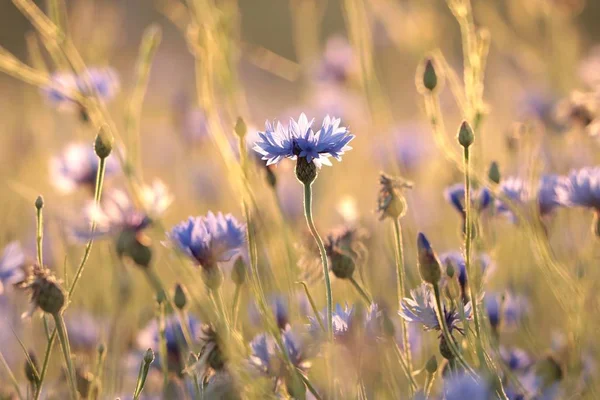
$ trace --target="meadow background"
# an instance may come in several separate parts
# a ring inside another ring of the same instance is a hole
[[[303,111],[318,124],[327,113],[337,116],[356,136],[342,163],[322,169],[314,186],[314,217],[321,236],[343,224],[363,227],[368,256],[359,263],[360,282],[385,309],[397,310],[393,226],[376,213],[380,171],[411,180],[415,187],[404,192],[408,208],[402,222],[408,289],[419,286],[416,233],[424,232],[438,253],[462,249],[461,216],[444,197],[444,188],[464,180],[463,172],[445,157],[449,153],[461,154],[454,137],[465,115],[455,101],[447,78],[439,94],[448,140],[456,148],[440,148],[435,142],[415,76],[423,59],[439,52],[462,80],[463,54],[459,24],[444,0],[251,0],[207,2],[197,23],[210,39],[198,46],[214,57],[216,95],[199,106],[196,92],[197,74],[186,6],[175,0],[90,1],[69,0],[65,10],[69,36],[87,66],[110,66],[119,74],[120,92],[106,105],[126,155],[135,155],[132,175],[137,183],[161,180],[173,196],[173,203],[146,233],[152,242],[153,267],[170,293],[176,282],[184,284],[190,296],[189,311],[203,321],[212,319],[211,305],[198,270],[179,258],[163,243],[166,231],[186,217],[221,211],[244,221],[243,192],[235,170],[236,150],[224,155],[222,146],[235,143],[234,122],[241,115],[250,131],[263,130],[264,120],[296,118]],[[556,117],[556,106],[575,90],[594,91],[600,79],[599,2],[580,0],[473,0],[472,5],[475,25],[489,29],[490,41],[484,83],[485,116],[475,139],[473,170],[485,176],[492,160],[498,163],[503,178],[513,176],[527,179],[545,173],[562,174],[599,163],[598,140],[578,125]],[[485,284],[485,292],[511,292],[527,299],[516,329],[502,333],[502,344],[524,348],[535,359],[552,353],[563,369],[564,398],[597,398],[596,370],[590,366],[589,387],[579,390],[583,364],[596,365],[598,324],[598,239],[590,229],[592,212],[565,206],[544,219],[551,256],[560,263],[580,291],[576,301],[535,250],[536,242],[528,229],[506,217],[494,216],[477,247],[491,256],[495,267]],[[74,113],[61,113],[41,95],[39,88],[2,73],[0,77],[0,245],[18,240],[31,261],[36,255],[35,198],[44,196],[44,261],[60,279],[69,283],[85,247],[69,239],[69,227],[83,224],[83,209],[91,195],[84,188],[64,195],[54,185],[49,162],[71,142],[92,143],[99,129]],[[131,395],[144,349],[139,346],[139,333],[156,315],[154,292],[143,269],[116,257],[114,239],[97,239],[65,316],[86,340],[75,350],[77,367],[93,375],[99,342],[107,345],[101,398]],[[267,292],[288,298],[291,324],[307,324],[302,287],[293,282],[304,278],[298,263],[311,243],[302,208],[302,187],[294,176],[292,161],[270,168],[278,180],[274,192],[265,179],[265,170],[254,162],[249,178],[258,216],[259,262]],[[16,337],[41,360],[47,345],[42,318],[20,319],[29,306],[27,294],[7,288],[0,313],[0,351],[26,393],[25,357]],[[0,47],[42,73],[61,70],[28,19],[8,0],[0,3]],[[152,59],[137,134],[127,135],[127,113],[136,78],[136,64],[144,32],[151,25],[160,29],[161,40]],[[409,398],[396,360],[392,360],[368,395],[357,389],[350,370],[340,373],[340,398]],[[46,382],[48,398],[66,398],[61,353],[56,343]],[[262,329],[253,314],[253,291],[242,291],[240,333],[246,343]],[[413,362],[417,370],[437,351],[435,332],[417,332],[422,339],[414,349]],[[360,297],[348,282],[333,278],[334,303],[360,303]],[[219,132],[210,134],[201,106],[209,106],[218,113]],[[153,369],[144,393],[160,395],[162,389],[160,369]],[[0,398],[11,398],[12,385],[6,370],[0,367]],[[321,281],[309,285],[319,311],[326,305]],[[106,181],[106,189],[126,187],[132,176],[119,174]],[[233,299],[235,285],[226,277],[222,292],[228,308]],[[323,385],[323,360],[316,359],[312,370],[317,386]],[[225,26],[208,22],[222,11],[227,16]],[[264,392],[250,392],[246,397],[263,398]],[[382,361],[390,350],[376,349]],[[432,392],[442,393],[440,379]],[[396,326],[401,318],[391,312]],[[48,2],[38,1],[44,11]]]

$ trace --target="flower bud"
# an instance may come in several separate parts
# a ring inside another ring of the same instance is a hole
[[[53,280],[40,280],[38,288],[38,295],[35,301],[38,307],[43,311],[53,315],[61,312],[65,304],[65,300],[66,296],[62,288]]]
[[[435,356],[431,356],[427,362],[425,366],[425,369],[428,373],[433,375],[437,370],[438,366],[438,364],[437,360]]]
[[[38,376],[37,371],[39,371],[39,368],[36,356],[32,351],[28,351],[29,359],[25,361],[24,369],[26,378],[30,383],[37,386],[38,382]]]
[[[174,294],[173,299],[174,304],[179,310],[183,310],[185,307],[187,303],[187,297],[185,288],[180,284],[178,282],[175,286]]]
[[[305,157],[298,157],[295,169],[296,176],[299,181],[305,185],[310,185],[316,179],[317,175],[317,166],[312,162],[308,162]]]
[[[499,184],[501,179],[501,176],[498,164],[497,162],[493,161],[490,165],[489,171],[488,172],[488,176],[489,180],[497,184]]]
[[[387,312],[383,312],[382,315],[382,330],[386,337],[394,337],[395,335],[395,327],[390,317],[389,317]]]
[[[132,244],[128,250],[127,249],[127,254],[135,263],[137,265],[144,268],[149,267],[152,259],[152,251],[151,247],[140,242],[136,240]]]
[[[148,348],[144,355],[144,363],[147,365],[151,364],[154,360],[155,357],[154,354],[153,350],[150,348]]]
[[[350,279],[352,276],[355,269],[355,264],[354,260],[350,257],[341,253],[334,251],[330,257],[331,261],[331,270],[336,277],[342,279]]]
[[[101,132],[96,137],[94,145],[94,149],[96,154],[100,159],[104,159],[108,157],[112,151],[113,139],[108,137]]]
[[[231,272],[231,278],[233,282],[237,285],[242,285],[245,281],[247,273],[247,269],[243,257],[239,256],[234,263],[233,268]]]
[[[458,141],[461,146],[465,148],[467,148],[473,144],[474,140],[474,134],[472,129],[468,123],[467,121],[463,121],[459,129],[458,136]]]
[[[102,358],[104,355],[106,351],[106,346],[104,343],[100,343],[99,345],[98,343],[97,350],[99,358]]]
[[[441,276],[441,271],[440,264],[429,242],[423,233],[419,233],[417,238],[419,271],[421,275],[422,280],[433,285],[437,285],[439,283]]]
[[[438,83],[438,79],[432,59],[426,59],[425,62],[423,76],[423,85],[427,90],[432,91],[435,89]]]
[[[444,336],[441,336],[439,345],[439,349],[440,353],[445,359],[449,360],[453,360],[455,357],[453,353]]]
[[[42,196],[41,195],[37,197],[35,201],[35,206],[37,210],[41,210],[43,208],[44,204],[44,200]]]
[[[213,290],[217,290],[221,285],[223,281],[223,273],[218,264],[214,264],[207,268],[203,266],[202,271],[202,277],[205,284],[208,289]]]
[[[247,132],[247,127],[244,120],[240,117],[238,117],[234,128],[235,132],[238,136],[238,137],[243,138],[246,136]]]

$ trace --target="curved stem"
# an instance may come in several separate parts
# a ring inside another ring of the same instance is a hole
[[[323,332],[327,331],[326,330],[324,325],[323,324],[321,316],[317,309],[316,305],[305,282],[301,281],[297,283],[303,286],[305,293],[310,304],[316,319],[319,325]]]
[[[59,312],[53,315],[55,322],[63,354],[67,368],[69,386],[71,393],[71,397],[74,399],[78,399],[77,388],[75,381],[75,372],[73,366],[70,349],[69,341],[67,332],[63,317]]]
[[[239,306],[241,291],[242,285],[236,285],[235,288],[231,314],[232,322],[232,326],[234,330],[236,328],[239,311]]]
[[[417,385],[411,372],[409,369],[407,362],[404,357],[401,350],[395,340],[396,339],[392,339],[394,349],[398,359],[409,381],[410,385],[411,396],[417,388]]]
[[[360,285],[352,276],[348,279],[352,284],[369,306],[373,303],[372,299],[371,298]]]
[[[402,232],[399,218],[395,218],[394,223],[395,242],[396,254],[397,282],[398,305],[402,304],[402,300],[405,296],[405,287],[406,283],[405,275],[404,262],[403,247]],[[412,356],[410,348],[410,344],[408,334],[408,323],[402,318],[403,347],[406,354],[406,358],[409,374],[412,374]]]
[[[317,231],[313,221],[312,212],[312,193],[311,184],[304,184],[304,208],[307,224],[316,243],[319,248],[323,269],[325,283],[327,308],[326,321],[328,340],[333,341],[333,325],[332,321],[333,307],[331,284],[329,274],[328,259],[323,242]]]

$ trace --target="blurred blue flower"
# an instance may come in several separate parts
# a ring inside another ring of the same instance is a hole
[[[317,70],[317,79],[325,82],[340,83],[344,83],[352,76],[358,72],[358,60],[354,51],[346,38],[337,35],[329,38],[327,40],[322,58]]]
[[[465,198],[465,188],[464,183],[457,183],[445,189],[444,194],[444,198],[465,218],[465,206],[464,202]],[[475,208],[480,213],[484,211],[492,202],[492,197],[490,192],[485,188],[481,188],[477,190],[472,190],[471,197],[471,206]]]
[[[310,367],[310,363],[307,360],[303,342],[298,333],[289,328],[282,332],[282,341],[285,349],[280,349],[276,341],[272,336],[263,333],[256,336],[250,343],[251,354],[250,359],[250,363],[264,373],[270,376],[277,377],[281,377],[285,371],[284,360],[281,351],[286,351],[293,365],[301,369],[306,369]]]
[[[102,195],[102,202],[98,206],[91,201],[84,211],[88,224],[95,220],[97,224],[93,237],[112,237],[126,231],[136,233],[140,232],[152,223],[152,218],[162,215],[172,202],[173,198],[164,184],[160,180],[155,180],[152,185],[142,186],[138,194],[142,207],[138,208],[127,192],[119,189],[113,189]],[[78,240],[89,240],[92,234],[87,226],[85,229],[77,228],[73,233]]]
[[[559,203],[565,206],[572,207],[578,206],[583,207],[592,208],[596,210],[600,210],[600,167],[586,167],[581,169],[571,171],[568,176],[564,185],[561,185],[556,188],[556,193]]]
[[[59,190],[64,193],[69,193],[80,187],[86,187],[93,193],[99,165],[99,160],[96,154],[92,143],[71,143],[64,149],[60,155],[53,157],[50,161],[50,168],[51,182]],[[105,179],[113,175],[118,171],[118,161],[113,157],[106,158]]]
[[[508,292],[501,294],[490,292],[485,294],[484,302],[490,323],[493,328],[497,329],[501,326],[505,329],[509,330],[515,328],[529,311],[530,307],[529,303],[525,297]]]
[[[289,303],[286,297],[280,294],[275,294],[268,297],[268,304],[272,312],[279,329],[284,330],[289,326],[290,320],[290,316]],[[248,307],[248,313],[250,321],[256,326],[260,326],[263,319],[258,307],[255,303],[250,303]]]
[[[458,279],[461,287],[464,291],[467,282],[466,263],[462,252],[458,251],[451,251],[440,254],[439,258],[440,262],[443,266],[452,265],[456,273],[458,273]],[[490,257],[486,253],[481,253],[472,257],[472,262],[479,265],[481,269],[482,275],[484,277],[489,274],[494,267]]]
[[[10,285],[15,284],[21,281],[26,277],[23,269],[25,261],[25,255],[21,248],[19,241],[13,241],[6,245],[0,258],[0,296],[4,291],[4,287]]]
[[[101,337],[103,328],[96,318],[89,313],[83,311],[73,312],[71,311],[65,315],[65,323],[69,336],[70,346],[76,351],[81,351],[92,352],[96,351],[98,345]]]
[[[245,225],[240,223],[230,214],[224,215],[220,212],[216,215],[209,211],[206,217],[190,217],[176,226],[167,234],[170,241],[196,263],[204,268],[209,268],[217,262],[227,261],[240,251],[245,241]]]
[[[344,308],[340,304],[336,304],[335,308],[332,315],[333,329],[333,335],[335,340],[339,340],[346,336],[349,331],[352,318],[354,314],[354,307],[349,306],[346,304]],[[322,337],[324,333],[316,316],[309,316],[309,331],[313,337]],[[318,318],[321,318],[321,325],[326,323],[324,313],[320,312]]]
[[[331,165],[328,157],[333,157],[340,161],[344,152],[352,148],[347,145],[354,137],[346,127],[340,127],[340,119],[333,118],[326,116],[323,121],[321,128],[315,133],[312,128],[313,119],[309,122],[305,114],[301,114],[298,120],[290,119],[289,126],[284,126],[278,121],[274,128],[271,123],[267,121],[265,132],[259,132],[259,139],[255,143],[254,150],[263,155],[263,160],[267,160],[267,165],[276,164],[284,158],[296,159],[297,157],[306,158],[307,162],[312,162],[319,168],[323,165]]]
[[[436,303],[434,294],[429,284],[423,283],[418,287],[410,291],[411,298],[406,298],[402,301],[399,315],[407,321],[421,324],[425,330],[441,330],[436,311]],[[459,313],[455,310],[443,303],[444,314],[447,325],[450,331],[455,329],[463,334],[463,329],[458,325],[462,322]],[[465,318],[470,320],[472,315],[470,302],[464,306]]]
[[[508,349],[501,346],[499,350],[501,358],[510,369],[512,371],[523,371],[530,367],[534,363],[528,353],[523,350],[519,348],[512,348]]]
[[[524,180],[516,177],[508,177],[500,183],[500,189],[502,193],[517,205],[525,205],[532,201],[536,201],[540,215],[545,216],[552,212],[554,209],[562,204],[558,196],[558,194],[567,183],[564,177],[556,175],[543,175],[538,182],[536,190],[532,192]],[[496,199],[496,208],[498,213],[510,216],[514,221],[516,217],[505,203],[498,199]]]
[[[417,123],[404,123],[393,127],[391,134],[373,142],[375,146],[374,150],[377,159],[386,161],[391,155],[393,161],[405,171],[414,171],[432,159],[436,147],[431,145],[430,139],[427,134],[427,127]]]
[[[63,110],[69,110],[76,109],[79,104],[78,97],[83,96],[84,97],[96,95],[101,102],[108,102],[113,99],[120,89],[120,84],[118,76],[115,70],[111,68],[90,68],[78,75],[72,73],[58,72],[51,75],[50,82],[42,88],[42,93],[51,104],[58,109]]]
[[[461,374],[459,375],[452,375],[449,377],[444,379],[444,388],[445,400],[462,400],[466,399],[473,400],[487,400],[494,398],[493,393],[487,382],[483,379],[479,377],[473,378],[467,374]]]

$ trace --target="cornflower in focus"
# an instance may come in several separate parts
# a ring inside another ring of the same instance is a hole
[[[99,159],[95,152],[93,144],[79,143],[71,143],[57,156],[53,157],[50,161],[50,167],[51,183],[60,191],[64,193],[69,193],[81,187],[87,189],[94,194],[96,180],[99,166]],[[115,174],[118,170],[118,165],[117,160],[113,157],[108,157],[106,161],[105,174],[105,179]]]

